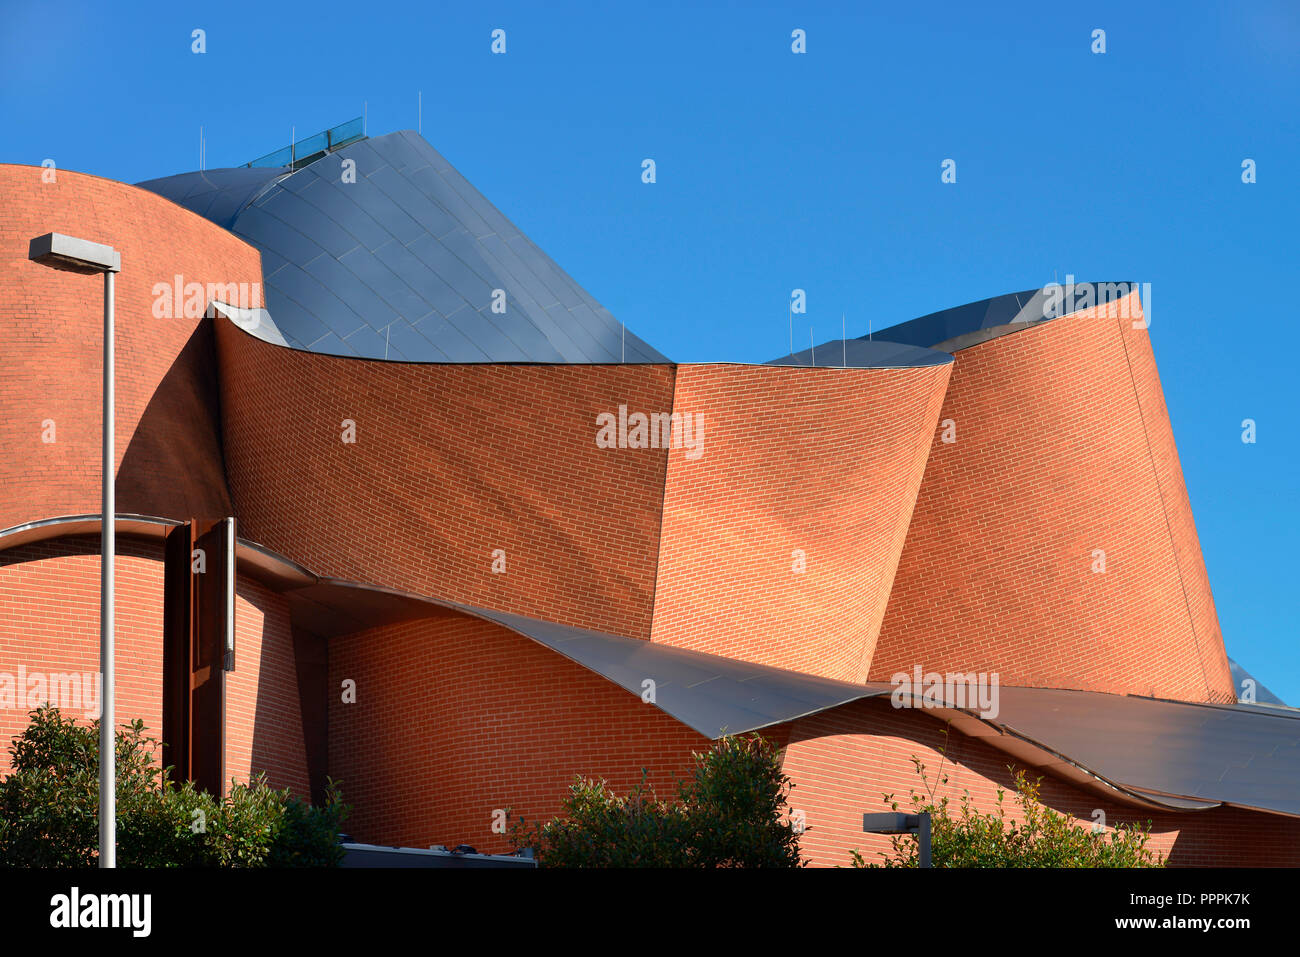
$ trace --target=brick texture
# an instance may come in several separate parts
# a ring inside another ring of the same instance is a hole
[[[44,169],[0,164],[0,409],[0,529],[49,517],[100,511],[103,280],[100,276],[80,274],[28,261],[28,242],[37,235],[54,231],[113,245],[121,254],[122,270],[116,281],[116,443],[118,511],[176,518],[229,514],[217,427],[209,324],[194,318],[154,318],[154,284],[173,284],[177,274],[187,282],[260,284],[260,258],[257,251],[220,227],[154,194],[111,180],[60,170],[55,183],[42,183]],[[54,420],[54,442],[43,442],[44,421]]]
[[[330,641],[329,767],[354,811],[346,827],[356,840],[421,847],[467,843],[486,853],[510,850],[504,835],[492,831],[493,811],[508,808],[530,821],[556,816],[574,776],[604,778],[622,795],[640,780],[643,766],[661,797],[671,797],[674,776],[689,773],[692,752],[707,749],[708,740],[630,693],[535,642],[493,623],[451,615],[376,628]],[[342,703],[343,681],[355,681],[356,703]]]
[[[964,790],[969,792],[973,806],[985,813],[996,809],[996,789],[1003,788],[1008,820],[1021,821],[1008,769],[1016,760],[984,742],[952,730],[945,737],[946,723],[922,712],[894,710],[887,701],[869,700],[850,704],[785,725],[781,729],[788,742],[783,768],[795,783],[790,805],[803,811],[808,828],[800,844],[814,866],[848,866],[852,849],[858,849],[873,864],[891,847],[888,836],[862,833],[862,814],[892,810],[882,795],[892,793],[902,809],[910,809],[910,794],[924,790],[911,762],[914,755],[925,765],[935,800],[946,796],[957,811]],[[1095,808],[1103,810],[1110,828],[1123,823],[1151,823],[1150,849],[1164,854],[1170,866],[1300,866],[1300,820],[1230,807],[1187,813],[1160,812],[1129,806],[1026,768],[1029,779],[1042,777],[1040,797],[1045,805],[1091,828]]]
[[[20,665],[30,674],[99,672],[99,539],[72,537],[24,545],[0,553],[0,672],[16,676]],[[246,781],[253,772],[266,771],[270,784],[309,793],[288,609],[284,598],[241,576],[236,587],[237,670],[227,675],[227,776]],[[163,594],[162,544],[119,538],[116,565],[116,716],[119,724],[140,717],[153,738],[161,735]],[[16,708],[0,708],[0,774],[11,769],[8,743],[29,724],[27,702],[16,702]]]
[[[693,461],[677,450],[670,454],[652,639],[663,643],[845,680],[866,679],[949,375],[950,365],[902,369],[804,369],[727,365],[691,365],[678,370],[675,410],[705,417],[703,453]]]
[[[272,346],[224,322],[218,326],[225,447],[229,480],[243,534],[324,574],[640,638],[649,636],[666,453],[662,450],[602,449],[596,446],[596,416],[624,405],[646,412],[672,409],[671,366],[430,365],[374,362],[305,353]],[[505,574],[493,574],[493,551],[505,551]],[[343,420],[355,422],[356,443],[343,442]]]
[[[1186,700],[1235,700],[1223,645],[1146,330],[1131,328],[1141,309],[1135,295],[1127,303],[1080,312],[960,350],[939,418],[956,423],[957,442],[946,445],[937,429],[870,674],[879,681],[919,664],[928,671],[997,671],[1004,685],[1042,686],[1149,695]],[[1105,551],[1105,573],[1093,572],[1095,549]]]

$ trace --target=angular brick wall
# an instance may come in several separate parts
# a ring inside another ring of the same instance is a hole
[[[99,512],[100,494],[103,279],[28,261],[28,242],[51,230],[112,245],[121,253],[122,271],[116,279],[116,454],[118,466],[117,510],[175,518],[229,514],[216,420],[215,383],[209,327],[195,318],[154,318],[154,284],[172,284],[176,275],[189,282],[261,284],[260,257],[256,250],[214,224],[147,191],[97,177],[60,170],[55,183],[42,183],[42,168],[0,165],[0,357],[0,513],[0,529],[53,516]],[[55,442],[42,442],[43,421],[53,419]]]
[[[1211,691],[1207,697],[1212,700],[1235,700],[1236,689],[1232,679],[1206,567],[1200,548],[1194,517],[1148,332],[1132,319],[1117,319],[1131,371],[1135,396],[1148,437],[1151,466],[1167,518],[1167,527],[1201,665]],[[1137,295],[1132,294],[1131,314],[1142,315]]]
[[[640,781],[643,766],[661,797],[671,797],[674,774],[685,775],[692,766],[691,751],[708,749],[708,740],[630,693],[543,646],[496,624],[452,615],[372,629],[330,641],[329,774],[340,781],[344,799],[354,807],[346,830],[359,841],[421,847],[467,843],[484,853],[510,850],[506,837],[492,831],[493,810],[509,808],[529,821],[555,816],[575,776],[606,778],[620,795]],[[342,682],[355,681],[356,703],[342,703]]]
[[[997,671],[1002,683],[1151,695],[1186,700],[1234,700],[1226,659],[1146,330],[1130,328],[1141,308],[1134,299],[1026,328],[959,351],[940,417],[956,423],[957,442],[946,445],[937,429],[870,674],[879,681],[919,664],[928,671]],[[1106,571],[1093,573],[1094,549],[1105,550]]]
[[[218,325],[226,463],[242,534],[329,576],[386,586],[634,637],[648,638],[666,456],[662,450],[607,450],[596,446],[596,416],[625,404],[632,410],[671,410],[673,371],[668,366],[444,365],[370,361],[304,353],[262,342],[225,321]],[[492,574],[495,549],[506,551],[506,573]],[[343,442],[343,420],[355,421],[356,443]]]
[[[29,544],[0,552],[0,672],[16,676],[20,665],[29,673],[99,672],[99,537],[76,537]],[[269,783],[309,794],[304,746],[287,602],[257,583],[241,577],[236,586],[236,670],[227,676],[227,775],[246,781],[255,771],[267,771]],[[159,543],[119,538],[116,566],[116,714],[119,724],[139,717],[154,738],[161,736],[163,595],[162,547]],[[28,725],[28,709],[23,705],[0,709],[0,773],[10,769],[8,745]]]
[[[677,450],[670,453],[652,641],[844,680],[866,679],[952,365],[891,369],[812,369],[727,365],[694,365],[678,368],[675,410],[704,416],[703,452],[693,461]]]
[[[1016,760],[981,740],[952,730],[945,738],[945,723],[922,712],[894,710],[885,699],[851,703],[780,727],[787,744],[783,768],[794,782],[790,806],[803,811],[808,828],[800,844],[813,866],[848,866],[852,849],[858,849],[870,863],[879,863],[879,853],[890,851],[890,838],[862,832],[862,814],[892,810],[881,795],[893,793],[902,810],[911,808],[909,795],[924,788],[911,763],[914,755],[923,762],[936,800],[946,796],[956,812],[964,790],[969,790],[973,806],[985,814],[995,809],[997,788],[1006,790],[1004,805],[1009,820],[1022,821],[1007,768]],[[1150,849],[1164,854],[1170,866],[1300,866],[1300,820],[1230,807],[1187,813],[1155,812],[1129,806],[1027,768],[1028,778],[1042,777],[1040,797],[1045,805],[1091,828],[1094,808],[1104,810],[1107,826],[1151,822]]]

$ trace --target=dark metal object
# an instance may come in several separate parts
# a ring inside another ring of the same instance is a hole
[[[903,368],[942,365],[954,362],[953,357],[945,352],[876,338],[870,340],[855,338],[830,340],[812,348],[767,361],[766,365],[811,367],[815,355],[817,367],[880,368]]]
[[[916,814],[886,812],[863,815],[863,831],[871,833],[897,834],[908,833],[917,835],[919,850],[919,866],[923,868],[932,868],[931,843],[931,833],[932,823],[930,811]]]
[[[943,310],[875,331],[874,339],[952,352],[1056,318],[1053,312],[1053,298],[1043,289],[1031,289],[990,298]],[[1115,301],[1138,287],[1136,282],[1076,283],[1058,286],[1060,295],[1068,299],[1074,291],[1089,285],[1094,295],[1094,305],[1102,305]]]

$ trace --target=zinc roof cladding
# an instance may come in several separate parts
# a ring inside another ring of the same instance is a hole
[[[1300,817],[1300,713],[1273,708],[1201,704],[1082,691],[1000,686],[997,716],[979,719],[999,732],[982,739],[1003,750],[1018,739],[1055,754],[1115,787],[1154,797],[1161,806],[1194,810],[1222,803]],[[866,698],[890,696],[894,685],[881,682],[855,684],[466,605],[445,604],[496,622],[541,643],[641,697],[653,680],[654,705],[709,738],[750,732]]]
[[[420,135],[408,130],[352,143],[299,170],[244,168],[185,174],[139,183],[231,230],[263,252],[265,304],[288,343],[295,348],[333,354],[432,362],[665,363],[667,358],[623,326],[463,178]],[[355,161],[355,182],[343,182],[344,163]]]
[[[981,720],[1005,733],[1045,748],[1111,783],[1140,792],[1205,803],[1228,804],[1300,817],[1300,713],[1290,709],[1194,703],[1085,691],[1001,686],[998,690],[998,714]],[[983,739],[1000,747],[1000,735]],[[869,688],[888,689],[888,684],[870,683]]]
[[[857,368],[909,368],[944,365],[955,361],[951,354],[922,347],[887,340],[856,338],[830,340],[815,347],[770,360],[765,365],[830,368],[836,367]]]
[[[498,611],[461,605],[465,610],[525,635],[641,697],[652,687],[654,705],[709,739],[754,731],[862,698],[888,693],[880,689],[632,638],[606,634]]]
[[[234,168],[192,172],[141,182],[138,186],[160,195],[208,219],[229,230],[241,211],[275,181],[288,175],[289,170],[270,168]]]
[[[1138,283],[1125,281],[1100,283],[1077,282],[1006,294],[943,310],[875,331],[871,338],[951,352],[1077,311],[1069,304],[1083,301],[1090,305],[1103,305],[1117,300],[1137,288]],[[1092,298],[1084,301],[1085,287]]]

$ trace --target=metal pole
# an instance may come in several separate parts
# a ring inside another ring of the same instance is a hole
[[[100,640],[102,683],[101,695],[102,705],[100,736],[100,808],[99,831],[100,847],[99,868],[116,868],[115,742],[114,592],[115,522],[115,476],[114,430],[115,422],[114,366],[114,271],[106,270],[104,291],[102,469],[101,635]]]
[[[919,867],[924,868],[932,868],[931,853],[931,815],[928,811],[920,814],[918,839],[919,847]]]

